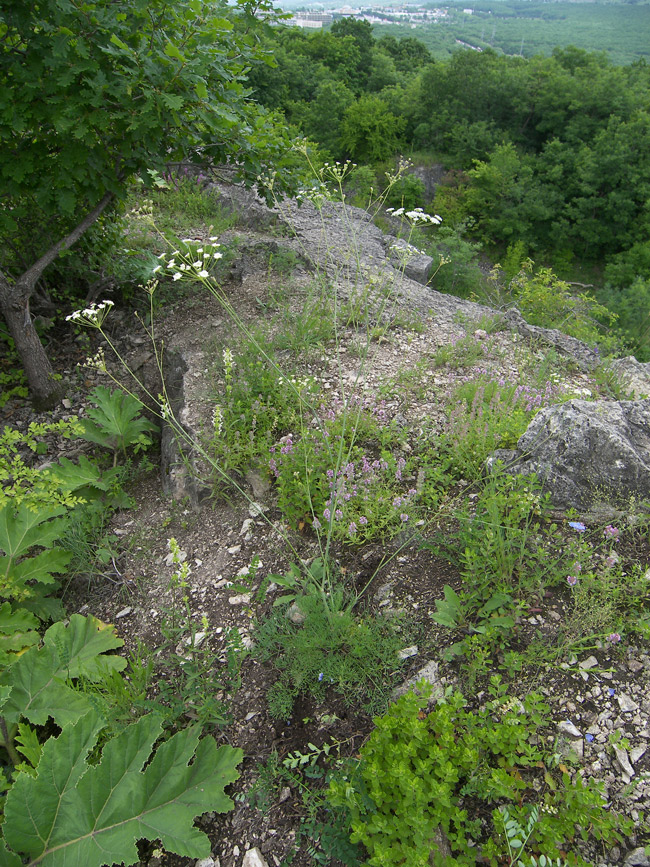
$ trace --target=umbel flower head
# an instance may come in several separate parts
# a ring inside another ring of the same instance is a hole
[[[210,269],[215,262],[223,258],[223,253],[216,249],[221,246],[216,241],[216,237],[211,237],[208,242],[204,242],[199,239],[182,239],[182,249],[174,251],[171,258],[166,262],[166,269],[172,276],[172,281],[178,281],[184,278],[207,280],[211,276]],[[168,254],[162,254],[159,259],[166,259]],[[164,266],[156,266],[155,272]]]
[[[93,303],[83,310],[78,310],[66,316],[66,321],[72,321],[80,325],[91,327],[100,328],[114,303],[112,300],[104,300],[98,304]]]
[[[410,221],[413,225],[424,224],[429,224],[438,225],[442,222],[442,218],[438,215],[430,215],[424,212],[422,208],[417,208],[407,211],[403,207],[396,209],[390,208],[386,209],[388,213],[392,213],[393,216],[403,216]]]

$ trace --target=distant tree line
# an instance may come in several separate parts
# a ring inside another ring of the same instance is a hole
[[[601,298],[620,312],[631,295],[637,298],[629,313],[633,322],[650,300],[650,67],[642,60],[628,66],[615,66],[603,55],[572,48],[556,49],[551,57],[509,57],[491,52],[458,51],[449,61],[436,62],[423,44],[413,38],[375,37],[368,23],[344,18],[326,32],[307,33],[291,27],[275,28],[267,34],[276,62],[275,68],[254,68],[249,77],[254,96],[266,106],[283,112],[290,125],[319,144],[325,156],[378,166],[403,153],[442,162],[449,171],[438,191],[434,205],[449,226],[474,221],[472,239],[499,251],[515,243],[537,260],[547,261],[567,276],[586,267],[599,278]]]

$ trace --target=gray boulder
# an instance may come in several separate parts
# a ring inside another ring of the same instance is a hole
[[[488,460],[489,469],[498,459],[504,463],[507,472],[521,474],[536,473],[551,496],[554,505],[563,510],[572,507],[604,517],[630,508],[631,502],[650,498],[650,399],[634,401],[594,401],[574,400],[544,409],[537,414],[520,440],[516,450],[497,450]]]
[[[616,375],[624,389],[632,396],[637,399],[650,397],[650,362],[646,363],[640,363],[633,355],[628,357],[615,360],[608,365],[609,369]]]
[[[386,236],[385,241],[390,262],[398,271],[402,271],[409,278],[421,284],[426,285],[431,275],[433,267],[433,258],[422,252],[403,239]]]

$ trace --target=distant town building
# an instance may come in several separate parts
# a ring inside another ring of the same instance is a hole
[[[296,12],[286,23],[291,25],[305,28],[318,29],[331,24],[333,20],[333,15],[329,12]]]
[[[448,11],[445,7],[432,9],[417,4],[387,6],[367,6],[356,8],[345,6],[325,11],[314,11],[298,10],[293,12],[292,18],[287,20],[287,24],[305,28],[316,29],[330,25],[334,20],[347,17],[367,21],[372,24],[386,24],[397,23],[412,28],[427,22],[435,22],[448,16]],[[473,9],[465,9],[465,13],[472,14]]]

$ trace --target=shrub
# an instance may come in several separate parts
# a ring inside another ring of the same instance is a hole
[[[427,715],[427,695],[407,694],[397,701],[383,717],[375,719],[375,730],[360,751],[359,763],[350,765],[348,773],[330,782],[329,798],[333,805],[348,809],[352,842],[362,842],[368,852],[367,867],[427,867],[431,865],[475,865],[482,854],[490,864],[501,863],[508,850],[500,807],[505,806],[520,825],[525,825],[533,806],[538,806],[537,820],[526,847],[539,856],[558,858],[580,836],[585,840],[589,835],[610,844],[631,828],[633,823],[604,808],[601,793],[593,783],[584,784],[578,776],[572,780],[568,772],[554,770],[553,758],[546,754],[537,733],[548,721],[548,708],[532,693],[523,701],[508,699],[498,677],[491,678],[493,699],[477,710],[469,710],[461,693],[450,693]],[[570,855],[570,863],[587,867],[588,863],[576,851]]]

